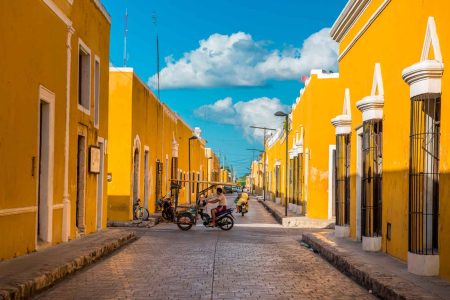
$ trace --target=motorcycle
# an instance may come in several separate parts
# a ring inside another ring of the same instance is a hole
[[[211,223],[212,219],[210,215],[205,212],[206,208],[206,201],[201,201],[197,207],[192,207],[177,216],[177,225],[181,230],[186,231],[190,229],[196,222],[196,215],[199,215],[201,219],[204,226],[208,228]],[[217,214],[216,215],[216,226],[225,231],[232,229],[234,225],[234,218],[232,214],[233,208],[229,208]]]
[[[173,221],[173,220],[175,216],[174,209],[174,207],[172,203],[170,195],[164,197],[158,201],[158,204],[161,210],[161,215],[163,218],[164,219],[168,221]]]
[[[247,212],[248,214],[248,202],[244,203],[242,203],[240,207],[240,211],[242,216],[244,216]]]

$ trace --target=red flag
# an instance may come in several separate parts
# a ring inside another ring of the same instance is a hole
[[[304,83],[310,78],[306,75],[302,75],[304,76],[301,76],[301,81]]]

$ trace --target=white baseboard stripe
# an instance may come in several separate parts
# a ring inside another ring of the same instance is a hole
[[[32,213],[37,211],[37,207],[35,206],[28,206],[30,207],[12,208],[4,209],[0,209],[0,217],[4,216],[20,214],[28,213]]]

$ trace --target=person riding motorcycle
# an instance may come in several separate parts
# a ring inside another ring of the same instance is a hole
[[[240,213],[242,208],[242,205],[247,204],[248,204],[248,200],[249,196],[245,187],[242,191],[236,204],[236,208],[238,213]]]
[[[208,203],[219,203],[219,206],[211,210],[212,220],[211,225],[210,223],[209,227],[215,227],[216,217],[217,214],[225,210],[226,210],[227,201],[225,196],[223,193],[223,189],[219,186],[216,190],[217,195],[215,196],[211,199],[206,201]]]

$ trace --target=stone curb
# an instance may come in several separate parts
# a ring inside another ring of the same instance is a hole
[[[362,286],[372,291],[373,294],[383,299],[433,299],[430,294],[408,282],[400,279],[396,279],[394,274],[385,273],[379,270],[372,270],[361,261],[353,259],[350,253],[345,253],[321,240],[315,233],[304,233],[302,236],[302,241],[309,245],[325,259],[340,271],[348,276]]]
[[[316,229],[334,229],[334,222],[326,220],[326,221],[319,220],[313,219],[308,219],[307,217],[295,216],[291,216],[285,217],[276,210],[270,207],[265,201],[261,200],[256,200],[266,208],[271,214],[279,224],[286,228],[293,228]]]
[[[5,286],[0,286],[0,300],[21,299],[28,299],[66,277],[108,255],[125,245],[129,244],[137,239],[135,232],[125,232],[120,237],[105,241],[105,243],[98,247],[87,249],[87,252],[71,259],[49,271],[46,270],[39,274],[35,274],[33,278],[24,278],[27,276],[22,276],[22,280],[18,280],[12,284]]]
[[[264,206],[266,210],[270,212],[271,214],[280,225],[282,225],[282,218],[278,213],[265,203],[265,201],[261,200],[257,200],[260,204]]]
[[[160,222],[159,218],[151,217],[148,220],[144,221],[137,220],[131,221],[108,221],[107,226],[108,227],[127,227],[146,228],[150,228],[155,226]]]

